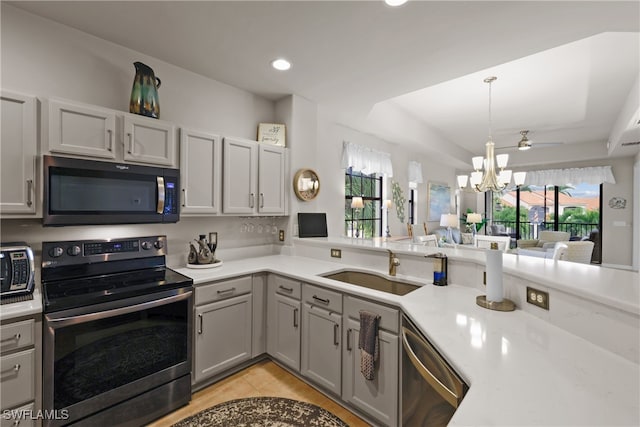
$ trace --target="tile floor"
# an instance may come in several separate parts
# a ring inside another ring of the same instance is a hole
[[[148,427],[161,427],[170,426],[182,419],[222,402],[240,398],[258,396],[267,396],[284,397],[308,402],[319,406],[331,412],[340,418],[351,427],[369,426],[370,425],[346,409],[291,374],[271,361],[263,360],[194,394],[189,404],[154,422]]]

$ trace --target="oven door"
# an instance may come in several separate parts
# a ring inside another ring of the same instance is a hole
[[[44,172],[43,225],[48,226],[95,224],[149,223],[162,222],[177,222],[179,218],[178,200],[179,170],[144,166],[47,156],[43,156]]]
[[[45,420],[46,425],[61,425],[76,421],[167,384],[176,379],[190,375],[191,367],[193,290],[188,287],[113,302],[46,314],[44,325],[44,366],[43,403],[45,409],[61,415],[58,420]]]

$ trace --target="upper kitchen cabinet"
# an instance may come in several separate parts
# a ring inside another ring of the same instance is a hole
[[[98,107],[54,99],[44,100],[43,109],[43,151],[52,154],[70,154],[116,160],[116,111]]]
[[[0,191],[0,213],[11,215],[33,215],[37,213],[36,199],[37,173],[36,164],[38,152],[37,125],[37,99],[33,97],[3,90],[1,90],[1,113],[0,164],[4,178],[11,177],[11,179],[2,179]]]
[[[157,165],[171,166],[175,166],[175,126],[171,123],[137,115],[124,113],[124,129],[123,133],[125,146],[124,157],[125,161]]]
[[[44,102],[43,113],[43,152],[54,155],[60,154],[163,166],[176,166],[175,132],[175,126],[171,123],[100,107],[59,99],[50,99]],[[117,132],[117,121],[122,121],[121,132]]]
[[[274,215],[282,215],[286,213],[285,196],[286,148],[261,144],[254,141],[225,137],[223,145],[223,212],[227,214],[238,214],[253,215],[257,214]]]
[[[222,169],[222,157],[221,141],[218,135],[191,130],[182,128],[180,132],[180,180],[182,187],[182,196],[181,211],[182,215],[211,214],[217,214],[220,210],[220,200]]]

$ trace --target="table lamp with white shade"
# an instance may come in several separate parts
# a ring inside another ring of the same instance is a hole
[[[476,228],[476,224],[481,223],[482,223],[482,218],[481,214],[477,213],[468,213],[467,216],[466,221],[468,224],[472,224],[472,234],[475,239],[475,237],[477,232]]]
[[[362,197],[353,197],[351,203],[351,209],[355,209],[356,227],[355,238],[359,238],[360,235],[359,230],[359,225],[360,227],[359,221],[357,221],[358,217],[358,213],[360,209],[364,208],[364,204],[363,199]]]
[[[457,215],[453,214],[442,214],[440,221],[440,226],[447,227],[448,232],[447,237],[450,243],[454,243],[452,235],[452,227],[458,228],[458,219]]]

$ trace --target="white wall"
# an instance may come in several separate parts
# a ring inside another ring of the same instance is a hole
[[[400,149],[398,145],[330,121],[328,113],[320,108],[318,116],[318,134],[316,148],[316,165],[322,184],[322,190],[318,197],[318,210],[327,212],[329,235],[334,236],[344,235],[344,171],[341,167],[341,160],[343,141],[364,145],[378,150],[391,153],[394,175],[388,182],[383,197],[391,199],[391,179],[399,182],[407,199],[408,197],[408,161],[414,160],[422,163],[424,182],[417,187],[418,199],[417,234],[423,233],[421,224],[427,220],[427,182],[434,181],[449,184],[452,189],[452,201],[451,212],[455,212],[453,193],[455,181],[455,172],[453,167],[447,166],[432,156]],[[390,230],[392,236],[407,235],[406,224],[408,220],[408,201],[405,207],[405,219],[403,225],[398,218],[394,207],[389,216]],[[427,225],[431,229],[439,226],[439,222],[432,222]]]
[[[637,272],[640,268],[640,151],[634,159],[634,167],[633,171],[634,177],[633,192],[634,196],[633,205],[633,262],[632,267]]]
[[[253,139],[259,122],[272,122],[275,117],[275,103],[250,93],[204,77],[148,56],[16,9],[3,2],[1,6],[1,88],[44,97],[55,96],[120,110],[127,111],[135,70],[132,64],[136,60],[148,64],[162,80],[159,95],[162,119],[187,127]],[[263,230],[274,223],[280,228],[286,227],[286,219],[226,218],[220,217],[198,218],[183,217],[179,223],[163,225],[89,226],[77,227],[43,228],[40,220],[1,220],[0,227],[1,241],[24,240],[39,250],[42,241],[126,237],[157,234],[167,234],[170,254],[184,256],[188,249],[188,241],[211,231],[219,231],[219,248],[223,254],[226,249],[256,245],[277,243],[277,235],[258,233],[259,225]],[[240,233],[242,223],[254,223],[254,233]],[[12,179],[3,175],[0,179]]]

